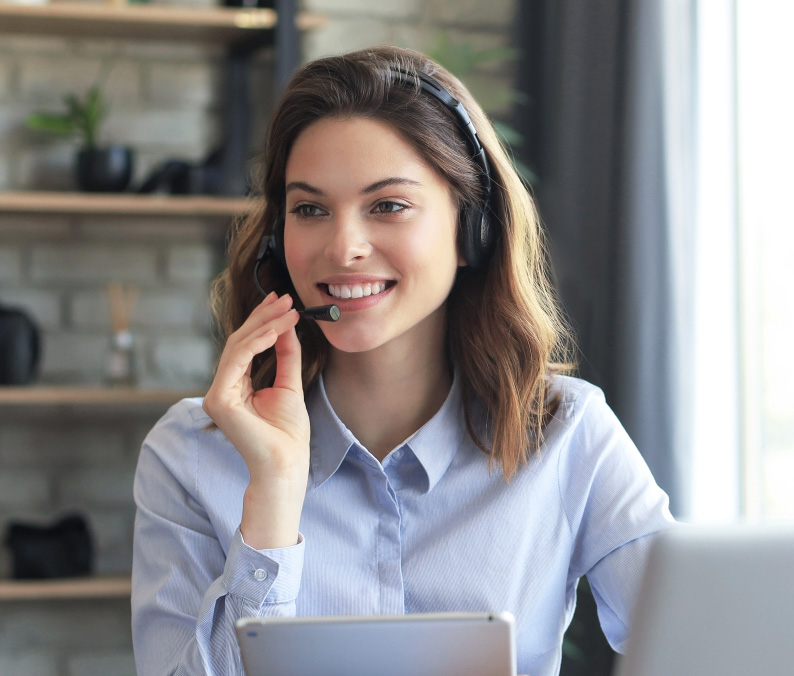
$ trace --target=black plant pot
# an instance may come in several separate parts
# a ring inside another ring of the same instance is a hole
[[[83,149],[77,153],[77,183],[80,190],[94,192],[123,192],[129,184],[132,176],[133,166],[133,154],[130,148],[118,146],[103,148]]]

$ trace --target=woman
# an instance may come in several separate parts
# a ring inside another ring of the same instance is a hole
[[[567,338],[547,276],[541,231],[530,199],[487,119],[460,82],[426,57],[404,49],[378,48],[309,63],[292,78],[267,130],[261,207],[239,227],[231,243],[229,268],[215,286],[216,306],[227,340],[205,400],[185,400],[171,409],[144,441],[135,486],[137,513],[133,578],[133,632],[139,671],[148,674],[229,674],[242,672],[232,625],[242,616],[416,613],[444,611],[511,611],[517,618],[518,672],[542,676],[559,671],[562,635],[573,613],[577,580],[587,574],[599,605],[600,622],[613,646],[620,650],[627,635],[628,615],[652,534],[671,523],[666,498],[596,387],[565,375]],[[338,322],[314,322],[295,309],[334,303],[342,312]]]

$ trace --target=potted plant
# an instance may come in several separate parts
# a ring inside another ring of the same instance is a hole
[[[82,99],[74,94],[69,94],[64,97],[66,111],[62,113],[36,113],[28,117],[27,125],[30,129],[57,135],[78,137],[81,144],[76,156],[76,181],[79,189],[86,191],[111,192],[121,192],[128,186],[132,175],[133,158],[131,149],[121,146],[100,146],[98,142],[99,131],[107,113],[108,107],[99,86],[91,86]]]

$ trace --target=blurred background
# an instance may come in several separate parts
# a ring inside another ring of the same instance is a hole
[[[133,674],[128,597],[133,517],[132,477],[142,437],[171,402],[206,389],[217,352],[207,302],[208,284],[224,265],[224,239],[233,215],[243,212],[248,163],[258,153],[270,110],[284,80],[299,62],[375,44],[394,43],[427,52],[461,77],[497,124],[540,208],[559,293],[578,337],[581,375],[600,386],[670,497],[674,514],[687,522],[794,519],[794,367],[788,353],[794,341],[794,219],[788,201],[792,172],[794,103],[786,93],[794,57],[794,11],[786,0],[460,0],[282,0],[222,7],[208,0],[133,3],[32,1],[0,3],[0,354],[0,530],[21,524],[60,532],[64,515],[79,514],[88,527],[89,568],[41,584],[18,578],[19,553],[4,545],[0,554],[0,673],[75,676]],[[579,610],[567,637],[563,674],[608,674],[612,655],[600,634],[586,584],[581,585]]]

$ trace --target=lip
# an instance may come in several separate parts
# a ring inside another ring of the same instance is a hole
[[[364,310],[379,304],[388,297],[396,286],[396,282],[392,279],[377,276],[365,275],[338,275],[325,278],[317,284],[317,288],[322,298],[322,304],[336,304],[343,313]],[[339,299],[329,294],[327,288],[329,284],[340,285],[370,284],[384,282],[388,285],[384,291],[376,295],[364,296],[360,298]]]
[[[392,278],[380,276],[359,274],[339,274],[337,275],[330,275],[320,280],[318,284],[325,285],[331,284],[338,285],[370,284],[378,282],[386,282],[387,284],[394,281]]]

